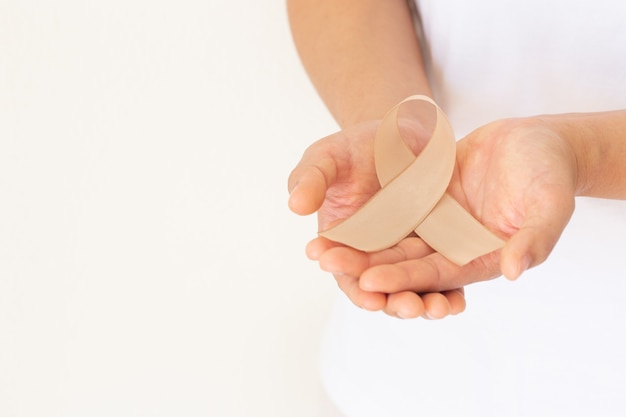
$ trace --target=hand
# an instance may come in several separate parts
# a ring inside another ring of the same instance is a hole
[[[306,215],[317,211],[319,230],[325,230],[335,223],[349,216],[368,200],[380,187],[376,176],[373,158],[373,141],[379,122],[368,122],[340,132],[320,140],[307,149],[300,162],[292,172],[289,178],[289,207],[297,214]],[[334,275],[339,286],[357,306],[370,310],[384,310],[389,314],[406,318],[420,316],[440,318],[450,314],[460,313],[466,307],[463,289],[449,289],[440,293],[434,292],[394,291],[393,295],[384,291],[366,291],[359,286],[359,275],[365,268],[359,268],[357,275],[336,271]],[[341,260],[341,250],[347,250],[349,254],[354,254],[354,250],[319,237],[308,246],[307,253],[311,259],[317,260],[332,248],[335,259]],[[410,146],[418,151],[427,138],[422,128],[414,123],[410,129],[407,124],[403,130],[414,133],[404,135],[411,140]],[[399,261],[398,253],[393,249],[380,256],[357,253],[368,260],[367,267],[379,264]],[[395,305],[408,306],[398,310],[393,309]],[[432,252],[427,246],[421,245],[426,251]],[[407,242],[401,243],[398,247],[402,247]]]
[[[578,172],[576,154],[567,139],[552,127],[554,118],[530,118],[498,121],[478,129],[459,142],[457,148],[457,168],[448,191],[475,216],[493,231],[508,240],[503,250],[479,258],[463,267],[456,266],[437,253],[432,252],[419,238],[407,238],[395,247],[378,253],[368,254],[344,247],[336,247],[320,239],[310,242],[309,252],[319,259],[321,267],[336,274],[342,273],[355,278],[361,291],[395,294],[388,297],[386,309],[393,312],[406,311],[419,308],[419,301],[394,295],[408,292],[440,292],[496,277],[502,273],[510,279],[516,279],[525,270],[544,261],[555,245],[573,212]]]

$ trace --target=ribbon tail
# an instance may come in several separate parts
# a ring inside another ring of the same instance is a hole
[[[462,266],[479,257],[494,251],[503,247],[505,242],[490,231],[461,206],[456,200],[446,193],[415,231],[429,246],[457,265]]]

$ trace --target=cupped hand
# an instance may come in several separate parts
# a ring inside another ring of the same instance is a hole
[[[350,216],[380,189],[375,170],[373,152],[373,142],[379,123],[375,121],[361,124],[326,137],[316,142],[305,151],[301,160],[291,173],[288,184],[290,194],[289,206],[293,212],[303,215],[317,212],[319,230],[325,230],[337,222]],[[307,247],[307,255],[314,260],[321,260],[329,252],[331,259],[342,262],[356,256],[368,263],[356,269],[356,275],[346,271],[331,271],[339,286],[357,306],[373,311],[382,310],[391,315],[404,318],[419,317],[440,318],[463,311],[465,307],[464,290],[450,287],[444,291],[417,291],[402,289],[397,291],[367,290],[360,285],[360,273],[372,266],[390,264],[400,261],[403,257],[401,248],[410,240],[380,254],[366,254],[322,238],[316,238]],[[428,138],[426,130],[416,123],[405,123],[402,128],[410,146],[417,152]],[[423,244],[420,254],[433,252]]]
[[[377,253],[365,253],[343,247],[336,247],[320,239],[311,242],[308,249],[324,270],[357,278],[355,283],[361,291],[395,294],[404,293],[444,292],[476,282],[491,279],[503,274],[510,279],[516,279],[525,270],[544,261],[554,247],[573,212],[577,178],[577,158],[567,139],[558,133],[547,119],[538,118],[511,119],[494,122],[473,132],[458,143],[456,171],[448,191],[477,218],[507,241],[502,250],[481,257],[462,267],[452,263],[439,254],[432,251],[418,238],[410,237],[394,247]],[[389,295],[385,308],[391,312],[408,311],[421,308],[419,301]]]

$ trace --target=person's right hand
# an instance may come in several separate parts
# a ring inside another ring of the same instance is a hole
[[[350,216],[380,189],[375,169],[373,153],[373,143],[379,121],[363,123],[324,138],[314,143],[305,151],[301,160],[291,173],[288,183],[290,209],[297,214],[304,215],[318,212],[318,230],[326,230],[336,223]],[[359,277],[341,273],[333,273],[338,285],[355,305],[371,311],[384,310],[390,315],[406,318],[422,316],[430,318],[441,318],[449,314],[458,314],[466,308],[463,288],[440,292],[418,293],[410,291],[401,291],[391,294],[364,291],[359,285]],[[433,251],[418,238],[408,238],[393,248],[367,257],[368,261],[367,267],[399,261],[407,253],[402,253],[403,248],[414,251],[418,246],[420,253],[409,255],[422,256]],[[430,137],[415,122],[411,129],[404,127],[409,146],[417,153]],[[328,249],[343,245],[318,237],[307,246],[307,256],[316,261]],[[402,304],[412,307],[407,311],[398,312],[387,308],[390,297],[394,300],[394,305]]]

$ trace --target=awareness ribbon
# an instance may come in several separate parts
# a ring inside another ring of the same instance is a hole
[[[374,154],[376,170],[381,189],[351,216],[335,226],[319,234],[324,237],[363,251],[371,252],[385,249],[394,245],[414,231],[432,248],[457,265],[464,265],[477,258],[502,247],[504,242],[485,227],[446,192],[453,173],[456,160],[456,143],[452,129],[446,116],[433,100],[426,96],[416,95],[407,98],[392,108],[384,117],[374,140]],[[403,141],[398,125],[398,112],[402,104],[414,100],[420,100],[432,104],[436,110],[436,121],[432,137],[417,157]]]

